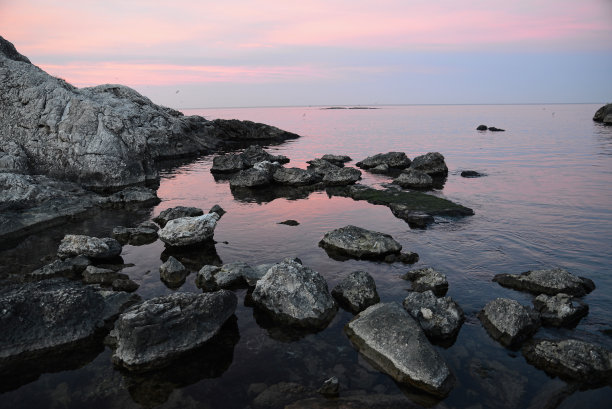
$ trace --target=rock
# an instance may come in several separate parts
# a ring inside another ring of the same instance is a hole
[[[317,390],[318,393],[326,397],[330,398],[339,397],[339,381],[337,377],[334,376],[324,381],[323,385]]]
[[[493,281],[498,282],[501,286],[512,288],[517,290],[526,291],[537,294],[542,294],[554,295],[560,293],[564,293],[575,296],[582,296],[592,291],[595,287],[594,283],[589,279],[582,277],[578,277],[561,268],[553,268],[551,269],[533,270],[518,274],[498,274],[494,276]]]
[[[216,334],[224,323],[233,315],[237,305],[236,295],[228,291],[222,290],[217,292],[200,294],[188,293],[176,293],[150,299],[129,309],[120,315],[111,334],[116,340],[117,347],[112,356],[113,363],[129,370],[144,370],[166,365],[173,359],[202,345]]]
[[[343,167],[346,162],[348,162],[352,161],[351,157],[350,157],[346,155],[342,155],[326,154],[321,157],[322,161],[323,160],[331,163],[339,167]]]
[[[612,352],[600,346],[582,341],[571,339],[558,341],[550,340],[533,340],[526,343],[521,351],[529,363],[545,371],[551,375],[578,382],[588,386],[598,386],[604,384],[612,379]]]
[[[393,183],[397,184],[403,188],[414,189],[431,189],[433,186],[433,179],[427,173],[417,170],[411,168],[402,172],[397,178],[393,180]]]
[[[454,377],[443,359],[429,343],[419,324],[397,303],[380,303],[370,307],[356,316],[345,326],[345,330],[354,346],[367,358],[383,371],[400,383],[407,384],[439,397],[447,396],[454,384]]]
[[[101,268],[90,265],[85,270],[83,273],[83,282],[87,284],[94,284],[111,285],[113,281],[121,277],[116,271],[109,269]]]
[[[153,218],[153,221],[158,224],[163,228],[168,221],[184,217],[195,217],[200,216],[204,214],[203,210],[199,208],[191,207],[178,206],[176,207],[167,209],[161,212],[157,217]]]
[[[369,172],[375,174],[387,174],[391,172],[391,168],[386,164],[381,164],[379,165],[368,169]]]
[[[64,260],[57,260],[38,269],[29,274],[27,278],[29,280],[35,281],[39,280],[59,277],[74,278],[78,278],[91,262],[86,256],[76,256],[78,257],[68,258]]]
[[[514,347],[521,343],[530,337],[536,332],[540,325],[540,321],[536,312],[529,308],[523,306],[514,300],[501,298],[498,298],[489,302],[479,314],[479,318],[490,336],[498,341],[506,347]]]
[[[601,122],[607,125],[608,125],[612,124],[612,104],[606,104],[597,110],[593,118],[593,120],[597,122]]]
[[[286,259],[281,262],[270,267],[264,276],[258,280],[252,295],[253,302],[258,307],[266,312],[277,322],[294,326],[317,329],[326,326],[336,314],[337,307],[330,294],[325,279],[317,272],[302,265],[298,261],[291,259]]]
[[[216,173],[232,173],[251,168],[260,162],[265,162],[281,164],[289,162],[289,159],[282,155],[274,156],[263,150],[263,148],[257,145],[252,145],[243,152],[241,153],[231,153],[218,156],[213,159],[213,165],[211,168],[211,172]]]
[[[172,288],[176,288],[180,286],[184,283],[187,276],[189,272],[182,263],[172,256],[170,256],[167,261],[162,264],[159,268],[161,281],[163,281]]]
[[[169,246],[176,247],[188,246],[204,242],[212,239],[219,216],[217,213],[209,213],[201,216],[193,217],[183,217],[171,220],[159,232],[159,238]]]
[[[104,334],[106,325],[124,309],[138,299],[131,295],[97,290],[91,286],[85,286],[78,282],[62,278],[57,278],[30,283],[0,287],[0,325],[3,334],[0,338],[0,366],[11,360],[17,359],[21,360],[34,359],[48,353],[55,353],[75,346],[80,342],[84,342],[99,334]]]
[[[307,170],[296,168],[285,168],[281,167],[273,173],[273,178],[274,182],[284,185],[293,186],[303,186],[315,184],[321,180],[321,177],[315,173]]]
[[[479,125],[476,129],[476,130],[481,131],[485,131],[489,128],[485,125]]]
[[[475,178],[485,176],[485,174],[472,170],[465,170],[461,172],[460,176],[466,178]]]
[[[506,130],[498,128],[494,127],[489,127],[488,130],[494,132],[503,132]]]
[[[245,275],[244,277],[249,287],[255,287],[257,283],[267,272],[271,267],[275,265],[274,263],[268,263],[255,266],[253,268],[249,275]]]
[[[326,173],[323,177],[322,182],[327,186],[340,186],[352,184],[356,183],[357,181],[361,179],[361,171],[351,167],[343,167],[336,170],[331,170]]]
[[[230,154],[219,155],[213,158],[213,164],[210,171],[213,173],[232,173],[237,172],[244,169],[248,167],[245,162],[241,154],[228,153]]]
[[[28,159],[26,154],[22,147],[13,141],[9,141],[5,146],[0,146],[0,172],[23,173],[29,173],[30,169],[29,168]]]
[[[402,279],[411,281],[412,285],[412,290],[418,292],[424,292],[430,290],[438,297],[445,295],[448,290],[448,282],[445,275],[429,267],[415,270],[412,270],[408,272],[401,277]]]
[[[139,226],[134,228],[127,228],[122,226],[118,226],[113,229],[113,238],[114,238],[123,245],[128,244],[135,246],[149,244],[157,240],[158,235],[157,230],[147,227],[143,227]]]
[[[583,317],[587,315],[589,310],[588,305],[578,300],[573,300],[571,296],[563,293],[559,293],[554,296],[550,296],[543,294],[536,297],[533,301],[534,307],[540,314],[543,325],[558,326],[571,326],[576,324]]]
[[[247,187],[249,188],[265,186],[269,185],[272,181],[272,178],[266,173],[261,171],[254,168],[250,168],[245,170],[242,170],[230,179],[230,188],[241,187]]]
[[[343,168],[329,161],[317,158],[313,160],[307,161],[308,165],[307,170],[311,171],[322,177],[331,172],[337,171]],[[341,165],[344,166],[344,164]]]
[[[156,232],[159,231],[159,226],[153,221],[145,221],[141,223],[137,226],[137,227],[145,229],[150,229],[156,231]]]
[[[356,163],[356,166],[363,169],[370,169],[375,168],[381,165],[385,165],[390,168],[399,169],[403,169],[408,168],[411,164],[411,162],[404,152],[389,152],[387,153],[380,153],[373,156],[368,157],[361,161]]]
[[[296,401],[316,396],[316,392],[297,383],[289,382],[281,382],[267,388],[257,396],[255,398],[252,403],[253,409],[282,409],[286,407],[286,405]]]
[[[209,213],[217,213],[220,219],[226,212],[220,205],[216,204],[209,210]]]
[[[144,187],[128,187],[107,197],[102,200],[103,207],[111,207],[115,208],[122,207],[147,206],[154,206],[161,202],[161,201],[154,190]]]
[[[113,280],[111,284],[113,290],[116,291],[121,291],[130,293],[136,291],[139,287],[139,285],[135,282],[130,279],[122,278],[118,278],[114,280]]]
[[[374,280],[366,271],[356,271],[351,273],[340,282],[337,286],[332,289],[332,296],[337,299],[340,304],[355,314],[366,309],[366,308],[379,302],[380,300]]]
[[[208,265],[201,268],[196,277],[196,286],[206,291],[215,291],[219,289],[230,289],[236,287],[243,287],[247,285],[247,278],[255,277],[256,273],[251,266],[243,262],[226,263],[222,266],[216,266]]]
[[[69,234],[64,236],[60,244],[57,254],[61,259],[82,255],[94,259],[102,260],[115,258],[121,254],[122,248],[121,244],[117,240],[110,238],[99,238],[82,235],[73,235]]]
[[[394,216],[404,220],[408,223],[411,228],[426,228],[428,224],[432,224],[436,221],[433,216],[425,212],[413,210],[411,207],[403,204],[397,204],[393,203],[389,205],[389,206]]]
[[[265,162],[283,164],[288,163],[290,160],[286,157],[282,155],[273,155],[265,151],[261,146],[257,145],[251,145],[240,154],[243,159],[246,166],[252,167],[261,162]]]
[[[423,172],[431,176],[446,176],[448,173],[448,169],[444,159],[443,155],[437,152],[429,152],[427,154],[415,157],[412,162],[410,166],[411,169],[418,170]]]
[[[433,341],[454,340],[456,337],[465,319],[463,311],[457,303],[450,297],[437,298],[431,290],[423,292],[412,292],[403,300],[403,306],[413,318],[417,320],[429,339]]]
[[[291,226],[298,226],[300,224],[299,222],[295,220],[289,219],[290,220],[286,220],[281,222],[276,223],[279,224]]]
[[[342,255],[359,258],[383,258],[389,254],[398,254],[403,247],[388,234],[372,231],[351,225],[326,232],[323,238],[319,243],[320,246],[332,252],[336,252]]]

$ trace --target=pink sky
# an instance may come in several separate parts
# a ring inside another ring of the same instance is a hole
[[[247,84],[332,81],[398,72],[439,71],[456,68],[415,61],[407,62],[413,54],[434,53],[612,53],[612,0],[457,1],[453,0],[427,1],[368,1],[352,0],[288,2],[243,0],[215,1],[100,1],[0,0],[0,34],[16,45],[17,49],[42,68],[79,86],[118,82],[137,88],[141,86],[205,85],[209,83]],[[376,60],[367,58],[376,53]]]

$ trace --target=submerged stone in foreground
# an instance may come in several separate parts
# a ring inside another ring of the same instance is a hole
[[[354,313],[358,313],[366,308],[379,302],[380,298],[377,292],[375,282],[371,275],[364,271],[355,271],[346,276],[337,286],[332,289],[332,296],[338,300],[341,305],[347,308]]]
[[[443,359],[430,344],[418,323],[397,303],[380,303],[370,307],[359,314],[344,327],[351,341],[361,353],[387,374],[394,378],[398,382],[408,384],[431,394],[441,397],[446,396],[453,387],[455,379]]]
[[[576,276],[561,268],[553,268],[551,269],[533,270],[518,274],[498,274],[494,276],[493,280],[503,286],[518,290],[531,292],[537,294],[543,294],[554,295],[559,293],[563,293],[575,296],[583,296],[595,289],[595,285],[591,279]]]
[[[350,225],[325,233],[323,238],[318,244],[327,250],[348,256],[359,258],[376,258],[380,259],[390,254],[397,254],[401,251],[402,246],[388,234],[372,231],[352,225]]]

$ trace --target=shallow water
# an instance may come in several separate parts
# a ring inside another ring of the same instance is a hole
[[[575,337],[612,348],[610,311],[612,301],[612,129],[592,122],[597,105],[510,105],[502,106],[391,106],[373,110],[323,110],[318,107],[189,110],[184,113],[204,115],[208,118],[235,118],[267,123],[303,135],[298,139],[269,149],[272,153],[286,155],[292,160],[288,166],[306,167],[306,161],[326,153],[349,154],[355,162],[378,152],[403,151],[412,157],[431,151],[443,152],[450,172],[444,188],[433,193],[475,209],[476,215],[458,219],[437,218],[434,225],[425,230],[414,230],[391,214],[388,208],[316,192],[300,199],[233,198],[226,180],[215,181],[210,172],[212,155],[164,172],[158,194],[163,201],[149,214],[101,214],[87,222],[75,223],[26,240],[18,248],[1,254],[12,272],[26,270],[41,257],[52,254],[65,232],[109,235],[114,225],[137,223],[176,205],[197,206],[206,210],[218,203],[228,212],[219,222],[215,234],[217,256],[225,263],[241,260],[254,265],[296,256],[327,279],[330,289],[351,270],[364,269],[374,276],[382,301],[401,301],[410,285],[398,277],[412,266],[353,260],[341,262],[330,258],[317,244],[325,232],[349,223],[391,234],[407,250],[419,253],[420,261],[412,267],[431,266],[447,275],[450,295],[463,307],[467,318],[454,345],[446,349],[437,346],[459,381],[448,397],[440,402],[424,401],[422,395],[400,387],[360,358],[341,329],[353,315],[341,310],[327,329],[316,334],[286,334],[242,304],[246,291],[240,289],[236,322],[227,324],[222,342],[214,354],[204,350],[180,365],[142,378],[113,369],[108,348],[94,353],[81,368],[41,374],[39,378],[0,395],[0,407],[181,407],[241,408],[249,406],[260,383],[296,382],[315,388],[333,374],[340,379],[342,393],[403,393],[411,400],[430,407],[455,407],[538,408],[557,399],[559,408],[607,407],[612,398],[611,387],[581,391],[527,364],[519,351],[509,351],[488,336],[475,314],[494,297],[508,297],[530,305],[533,296],[504,288],[491,281],[494,274],[557,266],[593,280],[598,288],[584,298],[591,310],[575,329],[540,329],[537,337]],[[173,292],[160,281],[158,269],[164,247],[160,241],[140,247],[125,246],[122,258],[135,266],[122,271],[141,285],[137,293],[146,298]],[[377,185],[391,181],[388,177],[364,173],[362,184]],[[458,173],[468,168],[487,174],[483,178],[463,179]],[[480,123],[507,129],[500,133],[474,131]],[[192,273],[179,291],[197,291]],[[299,220],[299,227],[276,224],[287,219]]]

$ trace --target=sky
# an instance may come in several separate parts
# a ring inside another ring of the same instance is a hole
[[[612,103],[612,0],[308,0],[304,1],[228,0],[145,0],[0,0],[0,34],[39,67],[79,87],[111,83],[127,84],[158,103],[175,108],[332,105],[545,103]]]

